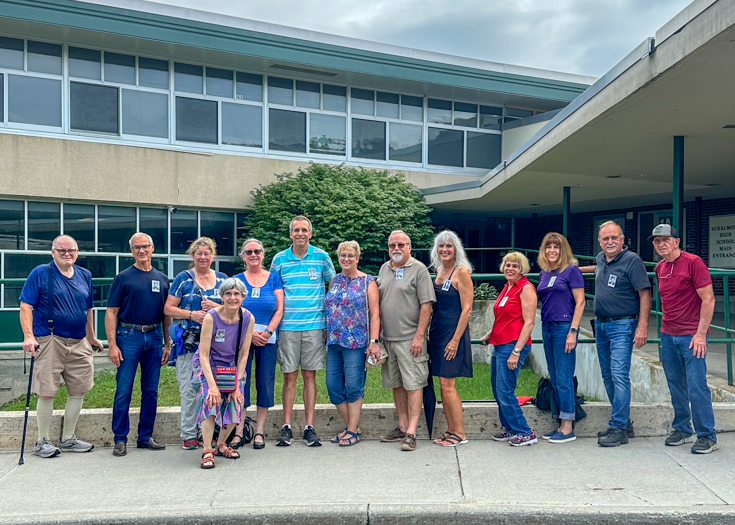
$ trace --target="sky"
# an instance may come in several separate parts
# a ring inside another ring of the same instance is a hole
[[[318,0],[155,0],[163,3],[350,37],[473,58],[598,77],[603,75],[638,45],[689,4],[691,0]]]

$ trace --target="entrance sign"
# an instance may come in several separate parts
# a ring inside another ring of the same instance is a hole
[[[711,216],[709,220],[709,266],[716,268],[735,268],[735,215],[727,215],[725,216]]]

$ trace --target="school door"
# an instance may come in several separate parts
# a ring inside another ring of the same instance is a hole
[[[661,258],[656,252],[648,238],[656,225],[661,224],[671,224],[673,219],[673,212],[671,209],[648,212],[642,212],[638,214],[639,229],[638,234],[638,253],[644,261],[658,262]],[[681,241],[680,245],[683,250],[686,246],[685,241],[685,231],[679,232],[681,237]],[[684,209],[683,224],[686,224],[686,211]]]

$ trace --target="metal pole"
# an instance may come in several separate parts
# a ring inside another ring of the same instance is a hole
[[[730,305],[729,282],[728,276],[723,276],[723,289],[724,311],[724,326],[727,331],[730,329]],[[732,386],[733,384],[732,349],[732,345],[729,341],[726,345],[728,385]],[[730,339],[730,332],[726,331],[724,336],[728,339]]]
[[[696,256],[697,255],[701,257],[702,253],[702,219],[703,221],[702,212],[702,197],[695,197],[695,244],[694,242]]]
[[[511,240],[510,245],[513,249],[514,248],[516,247],[516,218],[512,216],[511,221]]]
[[[674,136],[673,186],[672,204],[673,212],[672,225],[681,233],[683,229],[684,191],[684,136]]]
[[[658,284],[657,279],[658,278],[654,277],[653,282],[653,291],[655,302],[655,308],[657,313],[656,317],[657,323],[657,336],[659,341],[658,344],[658,349],[659,361],[662,361],[662,349],[660,340],[661,338],[661,325],[662,319],[658,312],[662,312],[661,307],[660,296],[658,292]]]
[[[562,234],[568,238],[568,230],[570,210],[570,186],[563,186],[563,223]]]

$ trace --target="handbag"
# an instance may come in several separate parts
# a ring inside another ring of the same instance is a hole
[[[240,309],[239,316],[237,343],[235,354],[235,366],[216,366],[215,378],[216,386],[221,393],[230,393],[236,390],[237,378],[237,366],[241,341],[241,335],[243,320],[242,309]]]
[[[365,363],[366,368],[375,368],[385,363],[388,357],[388,353],[383,342],[379,340],[378,344],[380,351],[380,355],[376,363],[369,359],[370,355],[366,353]],[[365,276],[365,293],[366,311],[367,327],[368,339],[370,339],[370,318],[368,294],[368,288],[369,284],[367,281],[367,276]]]

